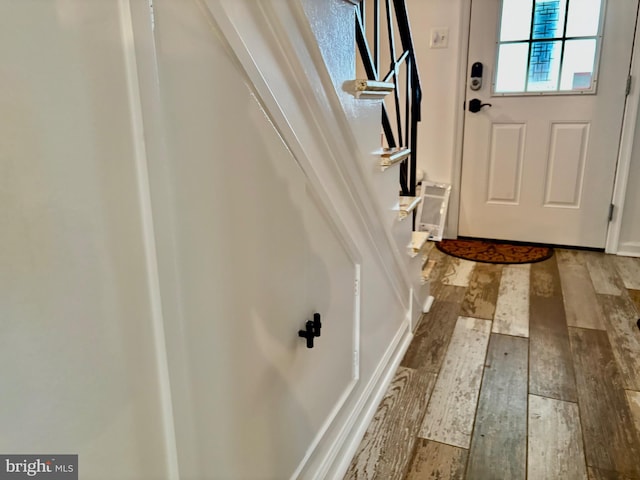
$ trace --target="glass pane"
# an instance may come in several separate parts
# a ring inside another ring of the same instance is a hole
[[[513,44],[506,44],[500,45],[499,50],[495,90],[497,93],[516,92],[522,92],[525,88],[527,65],[527,60],[529,48],[529,43],[515,43]]]
[[[529,66],[529,70],[527,91],[531,92],[544,91],[557,91],[559,75],[561,54],[562,41],[554,41],[552,42],[536,42],[532,44]]]
[[[532,0],[503,0],[500,32],[500,41],[528,40],[530,35],[532,8]]]
[[[566,0],[535,0],[534,19],[532,35],[532,39],[546,39],[562,37],[564,27],[566,8]]]
[[[586,36],[596,36],[598,33],[602,0],[570,0],[569,7],[566,37]],[[615,2],[620,0],[611,0]]]
[[[596,39],[584,39],[582,40],[572,40],[566,41],[564,55],[560,90],[582,90],[591,88],[596,48]]]

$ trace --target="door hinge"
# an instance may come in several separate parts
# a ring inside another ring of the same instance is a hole
[[[609,207],[608,216],[608,222],[610,222],[613,220],[614,208],[615,208],[613,203],[611,203]]]
[[[632,81],[632,77],[630,74],[627,79],[626,85],[625,96],[627,96],[629,95],[631,91]]]

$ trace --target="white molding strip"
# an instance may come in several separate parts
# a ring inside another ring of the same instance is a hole
[[[165,466],[169,480],[176,480],[180,478],[169,369],[162,303],[158,261],[148,165],[148,157],[144,129],[144,117],[140,89],[141,84],[138,75],[138,63],[135,49],[134,24],[131,0],[119,0],[118,5],[128,90],[131,119],[131,125],[135,151],[135,160],[141,217],[147,280],[151,313],[157,379],[159,388],[162,416],[161,421],[164,434]]]

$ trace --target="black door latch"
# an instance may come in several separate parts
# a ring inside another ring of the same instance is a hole
[[[305,324],[305,330],[299,330],[298,336],[306,339],[306,344],[307,348],[314,348],[314,337],[320,337],[321,333],[321,317],[319,313],[314,313],[314,321],[308,320]]]
[[[476,113],[480,111],[483,107],[490,107],[493,105],[489,103],[482,103],[480,99],[474,98],[476,99],[471,99],[469,102],[469,111],[472,113]]]

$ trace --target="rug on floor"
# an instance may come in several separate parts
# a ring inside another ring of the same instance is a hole
[[[459,258],[484,263],[507,264],[533,263],[545,260],[549,258],[553,255],[553,249],[545,246],[523,244],[489,240],[475,239],[446,239],[436,243],[436,247],[441,251],[449,255]]]

